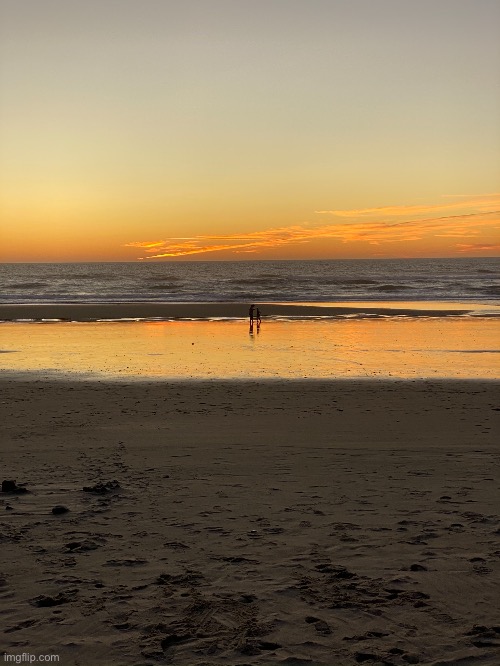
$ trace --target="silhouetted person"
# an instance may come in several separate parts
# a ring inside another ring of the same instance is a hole
[[[253,335],[254,318],[254,314],[255,306],[256,305],[252,304],[249,309],[249,333]]]
[[[259,308],[257,308],[256,311],[256,317],[255,315],[257,327],[257,332],[259,332],[261,323],[261,313]]]

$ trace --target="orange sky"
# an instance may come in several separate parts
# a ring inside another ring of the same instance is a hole
[[[370,257],[464,256],[495,256],[500,253],[500,193],[477,197],[445,197],[440,204],[428,205],[424,204],[344,210],[316,210],[311,222],[244,233],[222,234],[203,234],[190,237],[176,237],[142,241],[132,241],[126,246],[141,249],[141,259],[152,260],[170,258],[229,254],[249,259],[253,255],[286,258]]]
[[[268,0],[259,3],[248,0],[119,0],[89,0],[79,3],[56,0],[27,0],[0,4],[0,261],[122,261],[321,258],[499,256],[500,150],[499,40],[500,6],[487,0],[446,0],[403,3],[398,0]]]
[[[196,260],[329,258],[495,256],[500,255],[500,193],[465,197],[457,196],[442,197],[438,203],[375,207],[362,209],[318,210],[294,224],[263,225],[257,230],[251,230],[251,224],[245,225],[243,231],[225,232],[222,224],[217,232],[176,235],[154,235],[150,235],[147,226],[124,221],[123,226],[106,224],[96,225],[89,234],[85,228],[72,228],[55,220],[51,228],[28,223],[20,230],[15,225],[3,227],[1,233],[2,244],[0,253],[2,261],[116,261],[190,259]]]

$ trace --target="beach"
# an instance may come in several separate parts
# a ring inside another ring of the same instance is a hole
[[[500,520],[497,435],[500,423],[497,306],[430,302],[428,303],[262,304],[263,324],[250,330],[242,304],[22,304],[0,307],[0,438],[3,456],[2,481],[13,482],[0,495],[3,566],[0,582],[3,650],[8,657],[56,655],[63,665],[233,665],[350,666],[354,664],[496,665],[500,660],[500,630],[496,611],[500,585]]]
[[[497,611],[500,545],[496,438],[499,418],[497,381],[434,380],[185,381],[143,382],[24,380],[1,380],[1,437],[4,460],[3,473],[31,492],[2,495],[2,646],[6,654],[59,655],[61,664],[321,664],[499,664],[500,640]],[[53,516],[52,508],[62,505],[70,511]]]
[[[89,666],[500,666],[500,196],[498,60],[500,2],[464,2],[188,0],[0,1],[1,76],[0,227],[0,663]]]

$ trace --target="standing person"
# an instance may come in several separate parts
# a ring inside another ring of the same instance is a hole
[[[259,308],[257,307],[256,311],[256,315],[257,329],[259,329],[261,324],[261,313]]]
[[[249,318],[250,326],[253,326],[254,318],[254,314],[255,306],[256,305],[252,304],[249,309]]]

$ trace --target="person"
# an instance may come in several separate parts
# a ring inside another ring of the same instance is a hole
[[[256,305],[252,304],[249,309],[249,321],[251,326],[253,325],[254,319],[254,314],[255,306]]]
[[[256,313],[256,319],[257,327],[258,331],[260,329],[261,321],[261,313],[259,308],[257,306]]]

